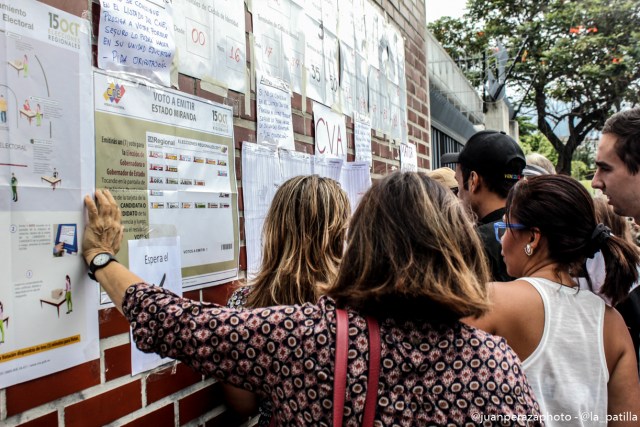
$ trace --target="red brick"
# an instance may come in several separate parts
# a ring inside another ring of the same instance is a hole
[[[387,173],[387,164],[383,162],[378,161],[374,159],[373,162],[373,171],[371,171],[375,174],[386,175]]]
[[[129,323],[123,315],[114,307],[99,310],[99,337],[102,339],[129,332]]]
[[[292,109],[301,111],[302,109],[302,96],[299,94],[294,92],[293,95],[291,102],[292,102]]]
[[[178,86],[181,91],[186,93],[192,95],[196,92],[196,80],[192,77],[182,74],[178,74]]]
[[[196,83],[195,94],[200,97],[222,104],[224,104],[224,97],[221,96],[217,94],[215,94],[206,90],[202,89],[201,85],[201,81],[200,80],[200,84]]]
[[[7,416],[11,416],[46,403],[99,384],[100,382],[100,364],[98,359],[90,362],[79,365],[66,370],[49,375],[27,382],[15,385],[6,389],[6,398]]]
[[[239,252],[239,266],[240,270],[245,270],[246,272],[247,267],[247,263],[246,246],[241,246]]]
[[[200,290],[191,290],[193,291],[188,291],[183,293],[183,297],[189,299],[197,301],[201,300],[200,299]]]
[[[58,427],[58,412],[53,412],[48,414],[27,422],[17,425],[20,427]]]
[[[178,404],[179,406],[179,423],[182,425],[204,414],[217,406],[223,404],[223,397],[220,383],[215,383],[207,387],[181,399]]]
[[[179,363],[175,366],[175,373],[173,373],[174,365],[162,370],[155,372],[148,376],[146,383],[146,391],[148,403],[152,403],[163,398],[199,382],[202,381],[202,375],[185,364]]]
[[[239,220],[239,237],[241,241],[244,240],[245,240],[245,221],[244,217],[240,217]]]
[[[237,190],[237,194],[238,210],[240,211],[244,211],[244,204],[243,193],[243,189],[242,187],[238,187]]]
[[[292,118],[293,132],[296,133],[301,134],[305,134],[305,120],[303,116],[299,114],[294,113],[293,115],[292,113]]]
[[[295,147],[295,151],[310,154],[314,154],[314,145],[296,140],[294,141]]]
[[[106,381],[110,381],[116,378],[131,374],[131,347],[129,343],[123,345],[105,350],[105,375]]]
[[[56,8],[67,12],[76,16],[82,16],[82,13],[87,10],[86,2],[72,2],[68,0],[41,0],[41,2]]]
[[[89,425],[104,425],[141,408],[141,385],[140,381],[135,381],[78,403],[69,406],[65,408],[65,427],[85,427]]]
[[[156,427],[165,426],[174,426],[174,405],[170,404],[160,408],[160,409],[154,411],[146,414],[140,418],[123,425],[123,427],[145,427],[152,426]]]
[[[241,149],[243,141],[253,142],[257,142],[257,136],[255,130],[245,128],[241,126],[234,125],[234,139],[236,147],[237,148]]]
[[[228,300],[232,294],[241,284],[239,281],[235,281],[207,288],[202,290],[203,296],[203,301],[215,303],[221,305],[226,305]]]

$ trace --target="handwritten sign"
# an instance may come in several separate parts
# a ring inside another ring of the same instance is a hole
[[[139,75],[152,81],[166,86],[170,86],[170,70],[175,51],[174,28],[170,11],[167,6],[162,7],[145,0],[101,0],[101,11],[98,38],[98,67],[110,71],[121,71]]]
[[[368,116],[356,113],[354,116],[354,132],[355,154],[355,160],[360,161],[367,162],[370,167],[372,164],[371,139],[371,124],[370,119]]]
[[[347,144],[345,120],[344,115],[335,112],[323,105],[318,103],[314,103],[313,111],[315,126],[315,152],[316,158],[321,157],[330,157],[343,159],[346,163],[347,157]]]
[[[400,170],[403,172],[418,172],[417,159],[417,153],[415,144],[411,143],[406,143],[402,142],[400,146]]]
[[[282,80],[275,77],[271,77],[265,74],[259,73],[258,77],[257,100],[257,138],[259,143],[271,145],[291,150],[295,150],[291,108],[291,94],[289,85]]]

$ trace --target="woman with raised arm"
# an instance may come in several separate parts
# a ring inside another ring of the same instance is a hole
[[[470,324],[505,338],[523,361],[524,370],[545,415],[547,426],[573,425],[578,426],[597,426],[609,420],[609,426],[637,426],[640,419],[640,386],[632,342],[622,317],[599,297],[588,291],[580,290],[576,278],[587,274],[584,267],[586,259],[601,251],[606,269],[606,276],[600,292],[615,304],[626,297],[630,287],[637,279],[638,252],[627,242],[611,233],[607,227],[597,222],[592,197],[578,181],[563,175],[542,175],[518,182],[508,194],[504,221],[495,225],[496,238],[502,242],[502,252],[509,275],[521,278],[512,282],[490,284],[493,306],[488,313],[476,319],[467,319]]]
[[[178,297],[166,289],[147,284],[117,262],[104,262],[117,252],[122,234],[119,207],[109,192],[96,190],[97,205],[88,195],[85,200],[90,218],[83,237],[83,253],[91,271],[132,325],[132,336],[139,349],[178,359],[205,374],[253,392],[260,391],[274,402],[274,425],[385,425],[413,426],[430,424],[472,426],[479,424],[539,425],[539,409],[516,356],[503,339],[460,323],[460,317],[483,315],[489,307],[485,282],[489,276],[487,261],[472,223],[453,193],[421,173],[394,173],[378,181],[363,197],[349,225],[347,245],[337,278],[315,304],[292,305],[240,310]]]

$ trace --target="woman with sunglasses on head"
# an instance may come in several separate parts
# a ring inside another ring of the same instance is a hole
[[[630,287],[637,279],[638,252],[627,242],[613,235],[607,227],[597,222],[592,197],[581,184],[572,178],[561,175],[544,175],[521,180],[510,192],[507,201],[504,222],[495,224],[496,238],[502,242],[502,253],[509,274],[520,279],[504,283],[492,283],[490,287],[493,303],[492,309],[484,316],[466,320],[469,324],[504,337],[523,361],[523,368],[541,406],[541,412],[547,415],[546,425],[565,425],[596,426],[608,421],[610,425],[637,426],[640,421],[640,388],[634,350],[628,331],[620,314],[591,292],[580,289],[574,278],[586,275],[585,260],[601,250],[606,266],[606,278],[601,290],[614,304],[626,297]]]

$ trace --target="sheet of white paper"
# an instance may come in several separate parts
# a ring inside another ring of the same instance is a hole
[[[279,158],[282,174],[282,183],[293,177],[301,175],[309,175],[313,173],[314,156],[306,153],[304,153],[286,150],[279,150]]]
[[[91,112],[91,54],[90,23],[79,17],[35,1],[3,0],[0,24],[0,94],[7,108],[0,129],[0,227],[4,230],[0,239],[0,321],[5,323],[0,346],[0,389],[67,369],[99,358],[98,318],[97,314],[98,286],[87,277],[85,261],[78,253],[79,232],[84,229],[83,197],[93,192],[93,169],[94,153],[92,144],[94,124]],[[54,251],[56,240],[64,242],[66,251]],[[67,297],[67,280],[71,289]]]
[[[400,146],[400,170],[403,172],[418,172],[417,159],[417,153],[415,144],[411,143],[406,143],[402,142]]]
[[[352,116],[356,108],[356,78],[355,74],[356,68],[356,63],[355,50],[341,43],[340,44],[340,107],[343,114],[350,116]]]
[[[246,53],[244,3],[236,0],[200,0],[196,2],[185,0],[173,0],[173,16],[176,29],[176,45],[179,51],[179,72],[198,78],[211,77],[234,91],[242,92],[246,91]]]
[[[180,250],[180,236],[128,241],[129,265],[130,270],[148,283],[163,287],[177,295],[182,297],[181,257]],[[145,353],[137,349],[130,331],[131,353],[131,376],[156,368],[173,360],[170,358],[162,358],[158,355],[153,353]]]
[[[233,134],[233,112],[230,106],[215,103],[182,92],[161,88],[153,88],[96,71],[94,75],[94,91],[96,158],[96,186],[110,189],[123,212],[126,240],[181,235],[184,289],[194,289],[232,281],[237,277],[239,257],[239,228]],[[128,258],[124,247],[119,254],[125,263]]]
[[[325,71],[324,54],[323,39],[325,33],[323,29],[322,22],[309,15],[303,17],[305,23],[303,28],[304,30],[305,50],[304,63],[306,71],[306,92],[308,97],[318,102],[325,103],[327,77]]]
[[[323,105],[318,103],[314,103],[313,108],[313,112],[315,128],[315,152],[316,158],[321,157],[330,157],[339,158],[346,162],[347,158],[347,143],[345,115],[335,112]]]
[[[119,71],[143,77],[155,83],[170,87],[170,71],[175,49],[174,28],[170,3],[160,4],[145,0],[139,0],[135,2],[125,2],[121,0],[101,0],[101,11],[97,43],[98,49],[97,57],[98,67],[110,71]]]
[[[340,177],[340,182],[341,186],[347,193],[350,203],[352,212],[354,212],[356,209],[360,200],[366,191],[370,188],[372,183],[371,181],[370,168],[368,162],[351,162],[343,164]]]
[[[247,257],[247,274],[250,278],[258,271],[261,260],[262,241],[261,237],[263,223],[276,191],[282,181],[278,159],[278,153],[275,147],[266,146],[247,142],[243,142],[242,155],[242,183],[244,202],[245,238]]]
[[[276,77],[272,77],[262,72],[258,72],[257,81],[257,137],[258,143],[277,146],[277,147],[291,150],[295,150],[291,107],[291,93],[289,85],[282,80]]]
[[[304,11],[300,4],[289,0],[261,0],[253,3],[253,28],[254,34],[256,69],[283,80],[291,85],[292,90],[298,93],[302,93],[302,76],[304,69],[304,61],[305,47],[302,29],[304,25],[303,19]]]
[[[366,162],[370,167],[372,164],[371,135],[371,126],[370,119],[368,116],[357,113],[354,116],[354,135],[355,155],[356,161],[361,161]]]
[[[322,177],[330,178],[334,180],[339,182],[343,163],[344,163],[342,159],[314,156],[314,168],[313,173],[318,175]]]

